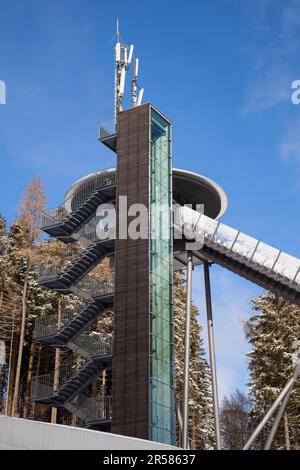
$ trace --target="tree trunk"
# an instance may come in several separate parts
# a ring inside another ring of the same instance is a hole
[[[193,411],[192,418],[192,434],[191,445],[191,449],[195,449],[196,447],[196,431],[195,418],[195,414]]]
[[[284,416],[284,422],[285,440],[285,446],[286,450],[290,450],[291,449],[290,444],[289,427],[287,411],[286,413],[285,411]]]
[[[23,417],[24,419],[28,418],[29,414],[30,396],[30,391],[31,381],[33,373],[33,369],[35,350],[35,344],[33,338],[31,338],[30,354],[28,367],[26,384],[24,402],[23,413]]]
[[[36,374],[39,375],[40,370],[41,356],[42,346],[40,343],[38,349],[38,354],[37,365]],[[32,419],[35,419],[36,409],[36,402],[34,401],[32,405]]]
[[[14,357],[13,352],[14,337],[15,331],[15,319],[16,313],[14,310],[13,316],[11,332],[10,344],[9,357],[8,365],[9,367],[8,372],[7,383],[6,400],[5,415],[7,416],[11,415],[12,397],[11,398],[12,393],[11,392],[13,384]]]
[[[59,386],[60,368],[60,349],[56,347],[55,354],[55,358],[54,375],[53,390],[55,391],[57,390]],[[57,325],[57,329],[60,330],[61,326],[61,316],[62,312],[61,299],[60,297],[58,300],[58,314]],[[51,411],[51,423],[57,423],[57,408],[52,406]]]
[[[22,301],[22,308],[21,329],[19,343],[18,355],[15,382],[13,398],[12,409],[12,416],[16,416],[18,409],[18,405],[20,382],[20,378],[22,362],[25,332],[27,307],[27,301],[28,279],[28,273],[29,269],[27,265],[26,273],[25,271],[25,276],[23,288]]]
[[[74,414],[76,413],[72,414],[71,426],[77,426],[78,421],[77,418],[76,414]],[[78,355],[76,355],[76,359],[75,361],[76,365],[76,369],[78,369],[80,361],[80,356]]]
[[[2,394],[4,381],[3,371],[3,367],[6,361],[6,346],[5,342],[1,340],[1,337],[0,340],[0,414],[3,407],[3,392]],[[1,310],[3,298],[3,291],[1,291],[0,296],[0,312]]]

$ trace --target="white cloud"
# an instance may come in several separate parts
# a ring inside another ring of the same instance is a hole
[[[263,72],[257,76],[255,80],[249,85],[247,100],[246,104],[242,110],[242,114],[246,114],[252,112],[256,112],[266,110],[285,102],[289,102],[291,93],[290,88],[291,83],[294,77],[289,67],[286,66],[279,62],[277,63],[272,63],[266,66]]]
[[[289,161],[295,162],[300,166],[300,116],[290,123],[284,136],[281,141],[280,146],[280,154],[284,160]],[[300,109],[300,104],[299,107]]]
[[[254,58],[254,78],[249,82],[246,94],[246,103],[242,110],[242,113],[256,112],[272,108],[284,102],[288,103],[290,100],[290,87],[293,80],[298,79],[295,76],[295,63],[297,66],[300,49],[300,44],[299,40],[300,28],[300,0],[295,0],[288,2],[283,2],[274,6],[273,2],[266,2],[265,7],[255,19],[255,30],[253,34],[251,45],[251,53]]]
[[[248,348],[248,344],[245,338],[244,331],[244,324],[251,314],[250,299],[261,292],[260,288],[213,264],[211,271],[212,297],[216,348],[216,356],[218,375],[218,385],[220,398],[220,402],[224,396],[234,392],[236,388],[245,388],[247,380],[247,359],[246,355]],[[208,354],[206,319],[205,294],[203,283],[203,277],[202,268],[198,268],[194,273],[193,290],[193,298],[200,311],[199,321],[203,327],[203,333],[206,351]]]

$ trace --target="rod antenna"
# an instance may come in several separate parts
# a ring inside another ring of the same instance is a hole
[[[114,112],[115,126],[118,112],[123,110],[124,95],[125,91],[126,75],[127,70],[132,66],[131,95],[131,106],[134,107],[141,104],[143,94],[143,90],[138,85],[138,77],[139,59],[134,57],[134,45],[127,46],[123,41],[120,34],[119,23],[119,18],[116,21],[116,39],[114,65]],[[138,89],[140,90],[138,94]]]

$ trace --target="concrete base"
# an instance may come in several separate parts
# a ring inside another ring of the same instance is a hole
[[[97,431],[88,430],[74,427],[47,423],[3,416],[0,416],[0,449],[5,450],[105,450],[158,450],[162,449],[169,450],[177,448],[150,441]]]

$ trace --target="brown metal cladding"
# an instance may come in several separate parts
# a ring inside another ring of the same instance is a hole
[[[116,238],[116,281],[114,315],[114,335],[115,333],[113,360],[113,403],[112,432],[147,439],[149,438],[149,253],[148,240],[123,240]],[[121,112],[118,116],[117,153],[118,158],[117,167],[117,216],[119,212],[118,201],[119,196],[128,196],[128,206],[137,203],[143,203],[148,209],[149,199],[149,109],[151,105],[147,104]],[[117,234],[119,229],[117,220]],[[127,220],[129,224],[132,217]]]

